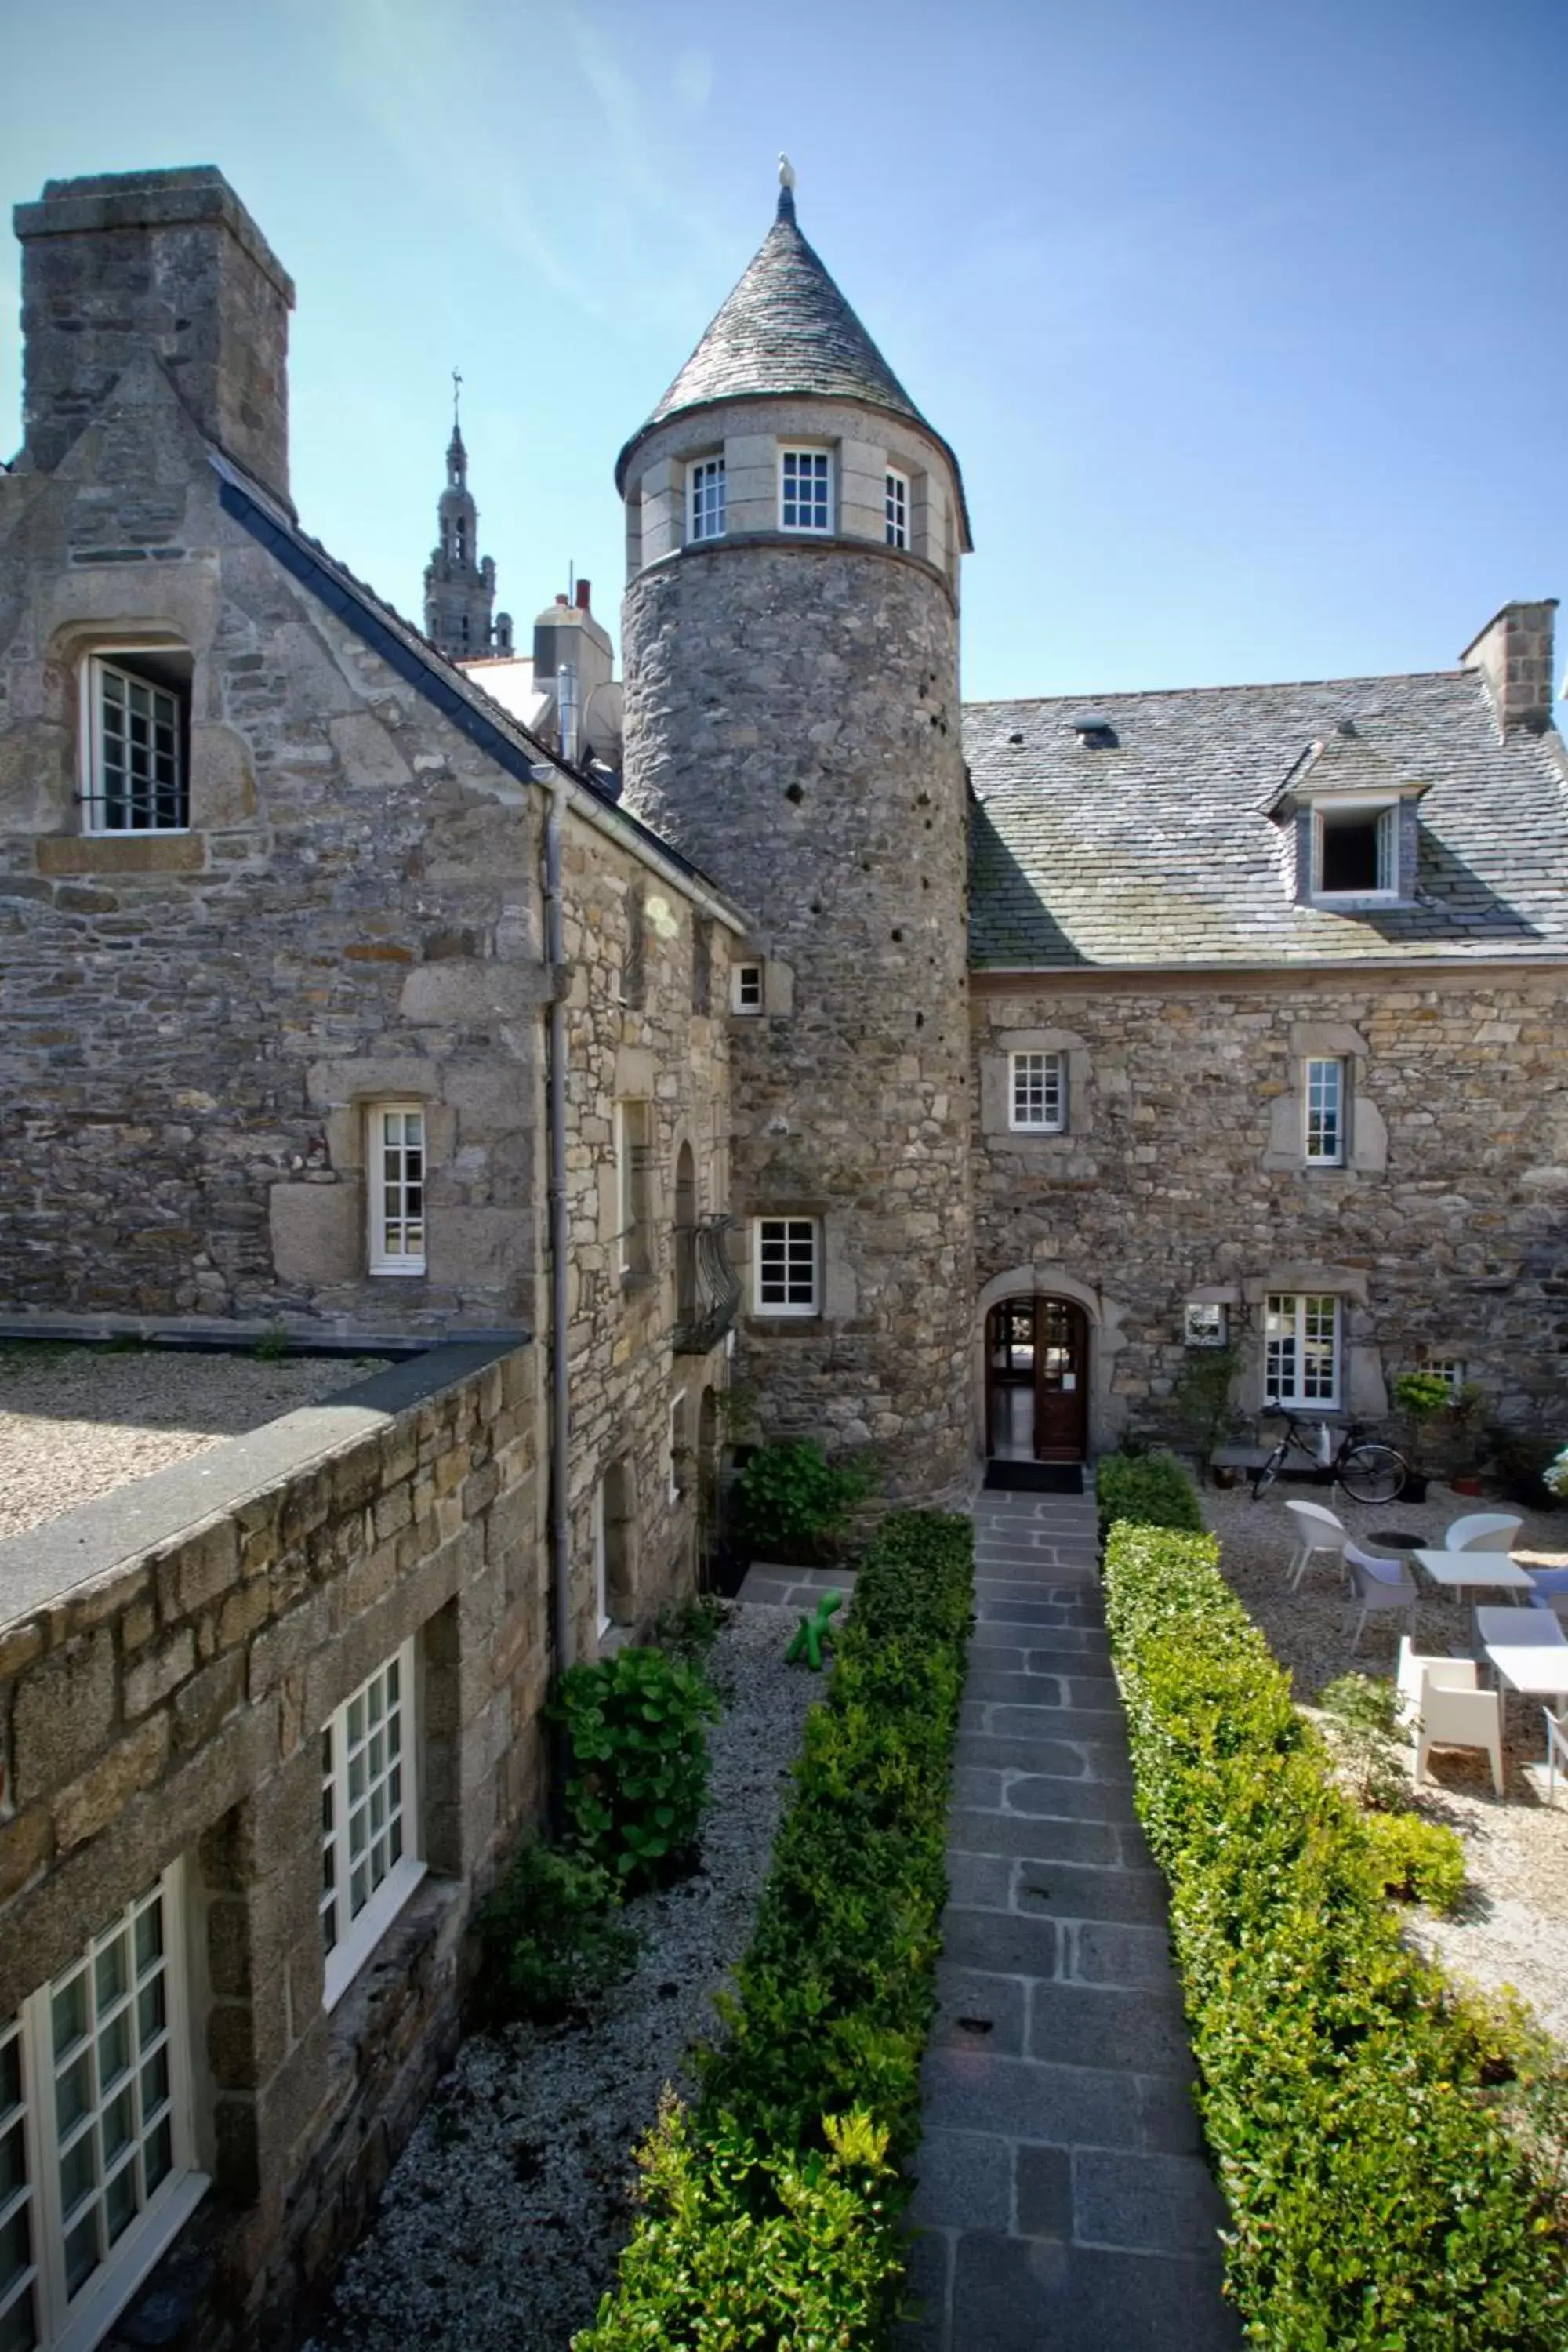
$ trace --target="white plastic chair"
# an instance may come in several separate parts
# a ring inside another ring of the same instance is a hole
[[[1413,1635],[1419,1590],[1402,1560],[1374,1558],[1347,1540],[1342,1556],[1351,1579],[1354,1598],[1360,1601],[1360,1613],[1351,1644],[1352,1654],[1356,1651],[1369,1614],[1394,1611],[1405,1616]]]
[[[1507,1554],[1511,1550],[1513,1539],[1524,1523],[1520,1517],[1489,1513],[1465,1515],[1452,1523],[1443,1537],[1441,1549],[1448,1551],[1477,1550]]]
[[[1294,1519],[1297,1546],[1288,1570],[1289,1590],[1297,1590],[1315,1552],[1331,1553],[1343,1565],[1343,1554],[1350,1534],[1336,1516],[1325,1507],[1308,1501],[1287,1501],[1283,1507]]]
[[[1419,1717],[1424,1679],[1430,1675],[1440,1686],[1460,1689],[1477,1689],[1479,1668],[1477,1661],[1428,1655],[1416,1653],[1411,1635],[1401,1635],[1395,1681],[1400,1721],[1413,1726]]]
[[[1474,1662],[1440,1662],[1436,1668],[1429,1664],[1422,1675],[1418,1707],[1415,1780],[1420,1786],[1426,1779],[1428,1752],[1433,1746],[1454,1746],[1480,1748],[1489,1754],[1495,1792],[1500,1798],[1504,1793],[1502,1747],[1502,1696],[1499,1691],[1460,1686],[1448,1680],[1448,1670],[1454,1663],[1468,1663],[1474,1676]]]
[[[1554,1612],[1558,1618],[1568,1618],[1568,1569],[1531,1569],[1527,1571],[1531,1577],[1532,1588],[1530,1597],[1530,1606],[1536,1611]]]
[[[1543,1709],[1547,1736],[1547,1770],[1548,1778],[1547,1802],[1550,1807],[1553,1800],[1557,1753],[1562,1752],[1565,1774],[1568,1775],[1568,1714],[1554,1716],[1550,1709]]]

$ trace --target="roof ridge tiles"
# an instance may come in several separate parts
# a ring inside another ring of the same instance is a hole
[[[1334,688],[1443,680],[1453,683],[1469,677],[1484,683],[1479,670],[1458,667],[1447,669],[1395,673],[1366,673],[1321,678],[1292,678],[1134,689],[1102,689],[965,699],[962,707],[967,713],[991,709],[1007,710],[1051,706],[1089,709],[1104,703],[1164,700],[1184,696],[1251,694],[1300,690],[1324,691]]]

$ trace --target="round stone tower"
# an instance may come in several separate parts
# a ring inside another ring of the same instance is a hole
[[[957,635],[960,557],[969,545],[962,483],[953,453],[919,414],[797,226],[787,166],[775,226],[685,367],[617,462],[627,521],[629,582],[624,610],[626,803],[752,912],[756,963],[731,1000],[734,1112],[731,1202],[747,1257],[738,1376],[754,1385],[769,1434],[822,1433],[837,1445],[875,1444],[895,1496],[951,1496],[970,1476],[972,1265],[966,927],[967,785],[961,751]]]

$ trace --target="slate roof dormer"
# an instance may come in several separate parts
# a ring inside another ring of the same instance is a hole
[[[616,488],[624,493],[628,465],[638,446],[656,427],[689,412],[745,398],[813,396],[852,401],[909,418],[942,447],[951,463],[963,499],[958,463],[950,446],[917,408],[797,224],[793,185],[780,189],[774,222],[753,259],[648,417],[620,451],[616,468]]]

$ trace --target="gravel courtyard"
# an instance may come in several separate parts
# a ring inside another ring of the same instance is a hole
[[[1524,1770],[1545,1754],[1541,1704],[1514,1695],[1505,1706],[1505,1799],[1494,1798],[1486,1759],[1478,1750],[1436,1750],[1416,1802],[1422,1811],[1458,1829],[1464,1841],[1470,1886],[1453,1917],[1411,1914],[1414,1937],[1454,1973],[1488,1987],[1514,1985],[1557,2038],[1568,2043],[1568,1791],[1560,1781],[1553,1808]],[[1355,1618],[1343,1598],[1337,1570],[1326,1556],[1313,1563],[1297,1593],[1287,1590],[1286,1570],[1295,1546],[1282,1502],[1308,1498],[1330,1505],[1360,1544],[1387,1528],[1423,1533],[1437,1547],[1443,1531],[1465,1512],[1518,1507],[1469,1500],[1434,1486],[1425,1505],[1358,1506],[1343,1496],[1293,1485],[1275,1487],[1255,1504],[1247,1489],[1204,1492],[1205,1522],[1220,1540],[1223,1572],[1294,1678],[1297,1696],[1310,1707],[1326,1682],[1349,1670],[1392,1676],[1401,1628],[1394,1618],[1371,1618],[1357,1654],[1349,1650]],[[1419,1647],[1429,1655],[1473,1655],[1470,1607],[1433,1591],[1416,1572],[1424,1591],[1416,1623]],[[1568,1513],[1524,1514],[1516,1549],[1524,1565],[1568,1565]]]
[[[117,1488],[355,1384],[384,1368],[382,1358],[300,1357],[265,1360],[254,1353],[216,1354],[28,1342],[0,1343],[0,1541],[20,1535]]]

